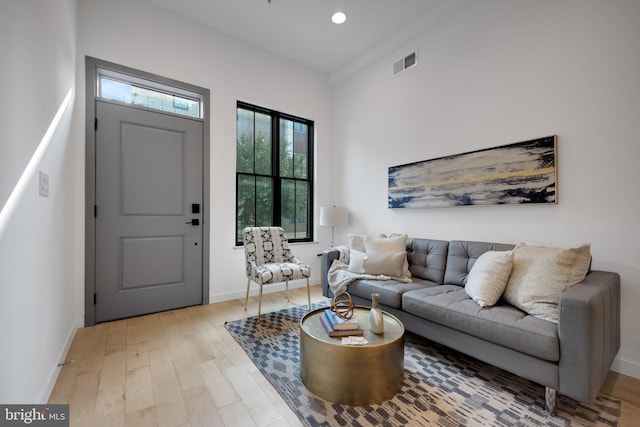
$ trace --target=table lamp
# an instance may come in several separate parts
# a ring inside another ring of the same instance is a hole
[[[343,207],[335,207],[337,206],[327,207],[324,206],[320,208],[320,226],[331,226],[331,234],[330,247],[333,248],[334,246],[334,231],[335,227],[343,227],[348,225],[348,210]]]

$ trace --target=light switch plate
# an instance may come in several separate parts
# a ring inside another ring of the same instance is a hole
[[[40,196],[48,197],[49,195],[49,176],[45,173],[43,171],[39,171],[39,192]]]

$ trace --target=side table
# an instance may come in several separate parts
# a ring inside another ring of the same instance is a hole
[[[362,346],[343,345],[339,337],[329,337],[320,322],[320,317],[324,315],[326,307],[309,312],[300,320],[300,373],[303,384],[312,392],[322,399],[347,405],[368,405],[380,403],[391,398],[400,391],[403,382],[404,366],[404,338],[405,330],[403,324],[393,315],[383,312],[384,324],[384,333],[380,335],[373,334],[369,329],[368,318],[370,307],[354,307],[354,315],[364,330],[364,336],[370,343]]]

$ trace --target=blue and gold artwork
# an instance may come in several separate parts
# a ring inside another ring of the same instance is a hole
[[[522,204],[557,204],[557,170],[556,166],[557,136],[548,136],[543,138],[407,164],[389,167],[388,174],[388,208],[421,208],[478,205]]]

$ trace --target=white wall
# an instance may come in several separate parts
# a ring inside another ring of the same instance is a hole
[[[211,302],[243,297],[246,286],[243,250],[235,248],[235,168],[236,102],[240,100],[310,119],[315,121],[316,163],[322,165],[331,164],[332,148],[332,94],[327,75],[312,70],[233,38],[143,1],[114,1],[78,0],[78,18],[77,75],[84,76],[84,59],[86,55],[211,89],[211,243],[210,276]],[[317,227],[316,239],[322,243],[295,245],[293,249],[299,258],[313,266],[311,283],[319,283],[320,262],[316,254],[328,245],[329,230]],[[331,168],[316,170],[316,206],[333,202]],[[84,117],[84,78],[78,78],[77,115]],[[281,284],[265,288],[265,292],[284,289]],[[78,127],[84,127],[84,121],[78,120]],[[295,282],[292,287],[304,285]],[[252,292],[258,293],[255,285]]]
[[[78,220],[74,196],[75,183],[77,179],[73,140],[70,136],[75,73],[75,0],[50,2],[10,0],[3,1],[0,16],[0,55],[2,62],[0,69],[0,90],[4,100],[0,108],[0,253],[0,403],[45,403],[58,373],[57,364],[63,360],[76,328],[77,293],[74,287],[74,277],[82,263],[74,255]],[[45,198],[38,195],[38,170],[48,173],[50,180],[50,196]],[[62,113],[58,126],[52,128],[51,138],[43,139],[59,109]]]
[[[564,246],[591,242],[594,268],[618,272],[622,278],[622,346],[613,369],[640,378],[640,335],[637,331],[640,290],[639,246],[640,234],[638,187],[640,180],[640,83],[640,25],[640,1],[624,0],[612,2],[575,0],[540,1],[489,0],[481,2],[464,2],[459,10],[409,45],[335,86],[334,120],[336,201],[350,208],[351,225],[340,233],[343,243],[347,232],[405,232],[412,236],[450,240],[457,239]],[[558,134],[559,204],[552,206],[511,206],[392,210],[387,208],[387,167],[536,138]],[[392,78],[392,63],[418,48],[419,66]]]

